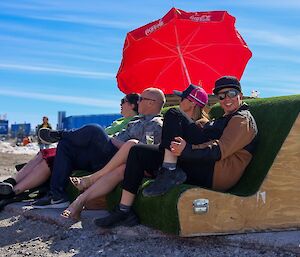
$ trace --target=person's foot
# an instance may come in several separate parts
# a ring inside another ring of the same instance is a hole
[[[38,132],[38,136],[42,143],[46,144],[50,144],[58,142],[61,138],[62,131],[50,130],[52,129],[46,128],[41,128]]]
[[[103,218],[95,219],[94,222],[97,226],[105,228],[109,228],[117,226],[125,226],[130,227],[139,224],[139,220],[136,214],[131,210],[128,212],[121,211],[118,205],[108,216]]]
[[[78,197],[77,199],[70,204],[68,208],[64,210],[61,214],[62,217],[68,219],[80,220],[80,216],[81,212],[82,211],[84,206],[83,201],[82,203]]]
[[[15,196],[15,194],[13,190],[13,185],[7,182],[0,182],[0,199],[7,199]]]
[[[33,208],[41,209],[52,208],[67,208],[70,204],[71,203],[67,200],[63,198],[56,198],[51,195],[52,194],[47,194],[46,196],[34,202],[32,205]]]
[[[181,168],[177,167],[175,170],[171,170],[164,168],[159,169],[159,174],[156,178],[153,183],[152,183],[147,187],[142,192],[144,196],[149,197],[160,196],[166,193],[171,189],[177,185],[179,185],[185,182],[186,178],[186,174]]]
[[[83,191],[90,187],[93,183],[90,177],[91,176],[86,176],[82,177],[70,177],[70,180],[71,182],[74,186],[75,187],[80,191]]]

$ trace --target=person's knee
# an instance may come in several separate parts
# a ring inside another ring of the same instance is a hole
[[[132,146],[129,152],[129,155],[133,156],[137,156],[137,155],[140,151],[139,147],[141,146],[138,144],[136,144]]]
[[[137,144],[139,143],[139,141],[135,139],[131,139],[129,140],[125,143],[125,144],[130,147],[132,147]]]
[[[86,125],[80,129],[84,130],[87,133],[92,133],[90,134],[99,133],[104,133],[104,131],[102,127],[100,125],[96,124],[88,124],[90,125]]]

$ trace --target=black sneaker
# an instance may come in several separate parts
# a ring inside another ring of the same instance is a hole
[[[13,193],[13,185],[9,183],[5,182],[0,182],[0,195],[11,195],[9,194]]]
[[[149,197],[160,196],[166,193],[172,188],[185,182],[186,178],[186,173],[180,168],[178,167],[174,170],[170,170],[165,168],[161,168],[159,172],[159,174],[156,178],[153,183],[152,183],[147,187],[142,192],[144,196]]]
[[[46,144],[50,144],[58,142],[61,138],[62,131],[50,130],[52,129],[46,128],[41,128],[38,132],[38,136],[42,143]]]
[[[109,216],[103,218],[95,219],[94,222],[97,226],[105,228],[111,228],[117,226],[125,226],[130,227],[139,224],[139,221],[137,215],[131,210],[128,212],[124,212],[120,210],[118,206],[114,209],[114,210],[110,212]]]
[[[41,209],[52,208],[67,208],[70,204],[71,203],[63,198],[57,199],[55,199],[51,194],[47,194],[46,196],[34,202],[32,205],[33,208]]]
[[[29,192],[23,192],[23,193],[16,195],[12,196],[11,198],[1,199],[0,200],[0,211],[2,211],[6,205],[11,204],[9,203],[19,202],[23,200],[28,200],[29,198]]]
[[[6,199],[11,198],[15,196],[15,194],[13,190],[13,185],[9,183],[5,182],[0,182],[0,199]]]

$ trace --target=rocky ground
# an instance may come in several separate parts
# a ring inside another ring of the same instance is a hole
[[[86,217],[82,222],[78,222],[74,224],[67,224],[59,220],[59,212],[55,213],[58,222],[53,222],[53,219],[42,218],[43,215],[38,215],[35,213],[29,215],[23,212],[21,208],[13,204],[6,207],[0,214],[0,256],[215,256],[263,256],[267,257],[278,256],[300,256],[300,231],[261,233],[237,235],[219,236],[210,236],[190,238],[182,238],[164,234],[159,231],[154,230],[141,225],[131,228],[121,227],[109,230],[100,229],[93,225],[92,217]],[[10,176],[15,172],[14,165],[28,160],[32,155],[8,153],[0,153],[0,177],[6,177]]]

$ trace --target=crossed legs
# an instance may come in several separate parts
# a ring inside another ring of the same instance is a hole
[[[13,187],[13,192],[14,190],[15,194],[19,194],[29,189],[31,189],[40,185],[45,182],[49,178],[51,173],[47,163],[42,157],[42,155],[40,151],[36,156],[25,165],[16,175],[15,179],[17,184]]]
[[[85,191],[75,199],[71,205],[62,213],[62,216],[66,218],[80,219],[80,214],[86,202],[93,200],[97,198],[105,195],[115,188],[115,186],[123,180],[124,172],[125,168],[125,164],[127,160],[128,155],[130,148],[139,142],[136,140],[130,140],[123,144],[122,146],[112,159],[108,163],[105,167],[95,173],[91,175],[80,178],[71,177],[70,179],[73,184],[78,188]]]
[[[125,164],[126,163],[129,152],[132,146],[136,145],[139,141],[132,139],[122,145],[122,146],[119,150],[113,157],[103,168],[92,174],[88,176],[80,177],[71,177],[70,179],[73,184],[78,190],[83,191],[87,189],[88,188],[99,179],[112,171],[113,171],[123,164]]]
[[[87,201],[91,201],[97,198],[105,195],[114,189],[116,185],[122,181],[124,176],[125,164],[123,164],[109,173],[103,176],[94,183],[75,199],[66,210],[63,211],[62,216],[66,218],[72,218],[77,220],[80,218],[80,214],[83,209],[85,204]]]

